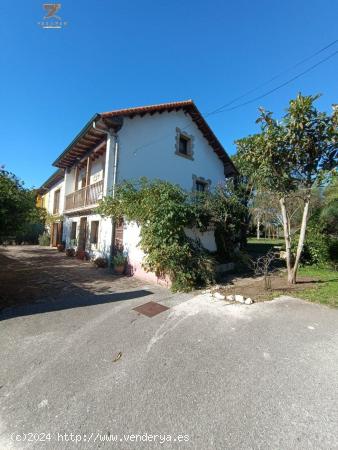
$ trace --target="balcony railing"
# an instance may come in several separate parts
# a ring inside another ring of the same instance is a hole
[[[103,180],[87,186],[79,190],[73,192],[65,196],[65,211],[81,208],[88,207],[97,204],[102,197],[103,187]]]

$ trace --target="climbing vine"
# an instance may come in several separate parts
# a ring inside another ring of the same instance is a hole
[[[144,178],[133,182],[125,182],[117,186],[114,197],[108,196],[101,201],[98,210],[100,214],[118,219],[123,217],[126,221],[134,221],[141,226],[140,237],[140,246],[146,255],[143,264],[145,270],[154,272],[159,276],[169,276],[172,281],[172,290],[188,291],[196,287],[208,284],[214,281],[215,256],[203,248],[200,242],[189,238],[185,233],[185,228],[196,227],[202,231],[206,230],[209,224],[214,224],[217,230],[227,230],[227,236],[231,235],[231,239],[236,239],[230,233],[236,227],[232,215],[237,207],[236,217],[241,207],[239,201],[223,188],[216,189],[215,193],[187,193],[180,187],[165,181],[157,180],[151,181]]]

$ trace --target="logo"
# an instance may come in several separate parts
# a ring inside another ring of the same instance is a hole
[[[46,29],[59,29],[65,27],[67,24],[67,22],[63,21],[60,16],[56,14],[61,8],[61,3],[44,3],[42,6],[45,11],[45,16],[44,16],[42,21],[38,22],[38,25]]]

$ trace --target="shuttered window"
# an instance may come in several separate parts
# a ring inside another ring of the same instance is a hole
[[[90,238],[90,242],[93,244],[97,244],[98,242],[98,237],[99,221],[92,221],[91,224]]]

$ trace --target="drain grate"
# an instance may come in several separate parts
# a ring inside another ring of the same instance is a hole
[[[160,313],[169,309],[170,308],[155,302],[151,301],[137,307],[133,308],[133,310],[148,317],[153,317]]]

